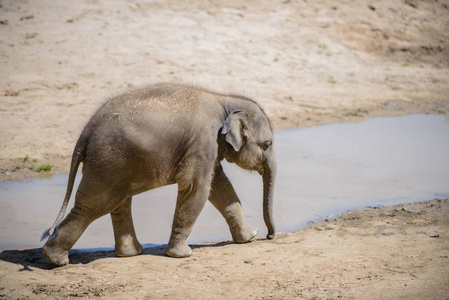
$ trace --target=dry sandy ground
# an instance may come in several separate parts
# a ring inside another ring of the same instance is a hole
[[[255,99],[264,107],[277,130],[339,122],[357,121],[376,116],[394,116],[415,113],[449,114],[449,1],[436,0],[326,1],[225,1],[126,1],[112,0],[56,1],[52,0],[28,1],[0,0],[0,181],[67,172],[72,149],[84,124],[104,98],[124,89],[162,81],[192,84],[227,93],[239,93]],[[161,249],[146,250],[143,256],[118,260],[110,253],[77,254],[72,256],[74,265],[53,269],[38,256],[36,250],[1,252],[0,298],[58,298],[78,296],[116,298],[299,298],[412,299],[448,299],[449,273],[448,201],[434,201],[416,205],[354,212],[298,232],[281,235],[274,241],[258,241],[243,245],[227,243],[198,246],[191,258],[180,260],[163,257]],[[50,171],[39,169],[46,164]]]
[[[44,299],[64,299],[72,297],[102,297],[109,299],[288,299],[296,298],[313,299],[443,299],[449,298],[449,200],[434,200],[415,204],[354,211],[346,213],[334,220],[322,221],[298,232],[280,234],[274,241],[259,240],[246,244],[236,244],[228,242],[195,246],[192,257],[184,259],[175,259],[164,256],[164,248],[146,249],[143,255],[130,258],[116,258],[113,252],[76,253],[71,255],[71,264],[64,267],[55,268],[40,255],[39,249],[17,250],[6,250],[0,253],[0,296],[11,299],[39,298]]]

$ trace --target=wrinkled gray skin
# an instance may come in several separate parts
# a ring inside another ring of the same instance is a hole
[[[224,172],[220,162],[225,159],[245,169],[258,171],[263,178],[263,206],[264,218],[268,231],[267,239],[274,239],[275,231],[272,214],[273,193],[276,170],[272,131],[267,116],[255,102],[244,97],[223,95],[185,86],[169,84],[160,84],[128,92],[108,100],[94,115],[84,129],[75,147],[72,159],[66,196],[59,215],[52,227],[42,237],[51,236],[41,250],[46,258],[57,265],[65,265],[69,263],[68,255],[69,251],[90,223],[105,214],[111,213],[115,239],[115,252],[117,256],[134,256],[142,253],[142,247],[136,237],[131,214],[131,196],[159,187],[177,183],[178,194],[171,235],[166,251],[167,255],[173,257],[189,257],[192,252],[186,241],[207,199],[217,208],[227,221],[234,241],[240,244],[249,241],[257,234],[257,230],[248,224],[244,219],[240,201]],[[83,176],[77,192],[74,207],[64,220],[60,223],[66,209],[77,170],[83,161]]]

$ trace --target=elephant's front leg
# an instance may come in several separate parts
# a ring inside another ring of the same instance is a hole
[[[132,217],[131,210],[131,206],[132,198],[128,197],[120,206],[110,213],[113,225],[115,241],[115,252],[117,256],[124,257],[137,255],[142,253],[143,250],[141,245],[138,241],[135,232]]]
[[[212,189],[209,198],[210,202],[219,210],[226,220],[230,229],[234,242],[239,243],[244,243],[249,241],[259,233],[255,228],[248,224],[244,218],[241,203],[231,183],[225,174],[220,163],[215,168],[214,177],[212,183]]]
[[[171,236],[166,251],[166,255],[179,258],[191,256],[192,250],[187,244],[187,239],[193,228],[195,222],[204,206],[210,191],[210,185],[212,174],[211,170],[207,175],[195,177],[193,180],[186,180],[184,179],[178,182],[178,195],[175,213],[173,221]]]

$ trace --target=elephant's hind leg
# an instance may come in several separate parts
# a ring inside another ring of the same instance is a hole
[[[114,190],[105,188],[107,185],[98,180],[94,180],[84,175],[78,188],[75,198],[75,205],[67,216],[60,225],[57,236],[53,239],[46,242],[42,249],[43,253],[48,260],[58,265],[65,265],[69,263],[68,255],[70,250],[91,222],[100,217],[109,213],[121,205],[126,197],[124,191],[119,189]]]
[[[138,255],[142,253],[143,249],[141,245],[138,241],[136,236],[132,218],[131,207],[132,198],[129,197],[118,207],[110,213],[113,225],[115,241],[115,252],[117,256],[124,257]]]
[[[92,202],[92,200],[78,190],[76,196],[75,205],[71,211],[59,226],[58,235],[53,239],[49,239],[42,248],[42,252],[47,259],[57,265],[62,266],[69,263],[69,259],[68,255],[70,250],[90,223],[97,218],[105,214],[105,213],[102,214],[96,210],[89,207],[88,203]]]
[[[258,232],[255,228],[248,224],[244,218],[241,203],[231,183],[224,172],[221,165],[217,165],[215,169],[214,178],[212,182],[212,189],[209,196],[209,200],[220,212],[227,221],[234,242],[239,243],[244,243],[249,241],[256,236]]]

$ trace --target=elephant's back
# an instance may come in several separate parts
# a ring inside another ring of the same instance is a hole
[[[117,112],[129,114],[129,116],[141,114],[144,115],[151,115],[154,113],[160,113],[175,116],[180,113],[184,114],[199,112],[209,105],[218,100],[218,95],[205,90],[195,88],[181,85],[167,84],[159,84],[137,89],[131,90],[108,99],[102,108],[105,110],[113,110]]]

